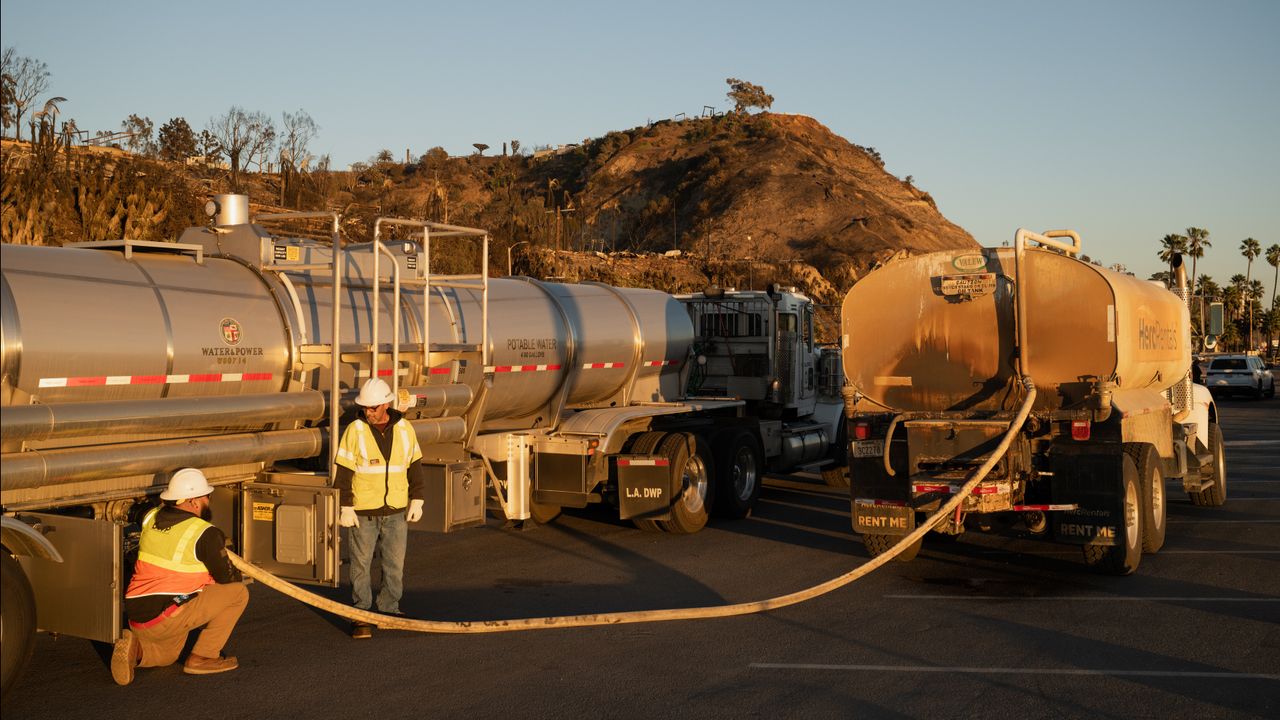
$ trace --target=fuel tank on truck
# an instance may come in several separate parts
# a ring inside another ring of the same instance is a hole
[[[849,291],[842,305],[843,364],[848,382],[868,399],[899,411],[991,412],[1015,409],[1021,398],[1015,390],[1017,360],[1016,287],[1026,294],[1027,369],[1037,387],[1036,411],[1056,410],[1082,400],[1096,381],[1110,381],[1120,390],[1145,388],[1163,392],[1189,372],[1190,321],[1186,305],[1175,295],[1162,287],[1045,249],[1027,248],[1024,258],[1024,277],[1018,278],[1013,248],[939,252],[895,262],[868,274]]]

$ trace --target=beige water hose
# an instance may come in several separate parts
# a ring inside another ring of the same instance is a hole
[[[479,621],[443,621],[402,618],[355,608],[306,591],[248,563],[234,553],[228,553],[234,565],[247,576],[287,595],[314,607],[353,620],[375,624],[378,628],[435,633],[486,633],[728,617],[768,611],[803,602],[850,584],[885,564],[919,540],[937,524],[952,513],[1003,456],[1029,414],[1037,392],[1030,379],[1024,377],[1022,381],[1027,393],[1023,403],[999,446],[958,492],[931,517],[887,551],[850,571],[820,584],[789,594],[757,601],[717,606]]]

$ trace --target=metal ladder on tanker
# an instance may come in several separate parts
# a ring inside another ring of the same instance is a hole
[[[490,236],[485,230],[405,218],[380,217],[375,220],[373,241],[369,245],[373,260],[369,343],[341,343],[343,305],[341,301],[346,253],[342,252],[341,215],[335,212],[286,212],[254,215],[253,222],[283,222],[309,220],[331,220],[331,262],[306,265],[291,264],[279,268],[290,272],[330,270],[332,281],[331,343],[302,343],[299,350],[304,364],[330,368],[328,467],[331,471],[338,442],[342,365],[353,365],[357,382],[363,377],[389,377],[398,405],[409,404],[400,392],[401,354],[409,361],[418,359],[422,380],[430,385],[432,375],[450,375],[445,384],[457,386],[463,362],[474,362],[483,374],[489,372],[488,312],[489,290],[488,260]],[[467,275],[442,275],[433,277],[431,273],[431,238],[462,237],[481,241],[481,272]],[[421,228],[423,260],[420,278],[402,278],[399,263],[381,240],[383,225]],[[419,348],[402,352],[400,340],[401,288],[421,286],[424,290]],[[465,342],[456,296],[452,304],[444,289],[479,291],[481,298],[481,319],[477,342]],[[384,255],[391,259],[392,304],[392,339],[385,349],[380,340],[381,271],[378,259]],[[449,316],[454,343],[431,343],[430,300],[434,290]],[[466,428],[475,428],[488,384],[481,382],[480,397],[471,398],[469,387]],[[391,367],[380,369],[380,359],[389,355]],[[300,302],[291,286],[286,285],[296,307]]]

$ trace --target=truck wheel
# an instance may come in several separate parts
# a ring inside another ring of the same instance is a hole
[[[1202,491],[1188,493],[1193,505],[1200,506],[1217,507],[1223,505],[1227,498],[1225,463],[1222,432],[1219,425],[1215,423],[1210,423],[1208,430],[1209,441],[1208,446],[1212,458],[1209,476],[1204,479],[1213,480],[1212,486]]]
[[[744,518],[751,513],[760,494],[763,462],[763,453],[756,435],[747,429],[729,430],[716,437],[715,448],[716,488],[717,492],[715,508],[717,515],[734,519]]]
[[[847,465],[840,465],[833,467],[827,467],[822,469],[822,477],[825,483],[829,486],[839,488],[846,488],[850,487],[850,480],[849,469]]]
[[[1125,451],[1135,462],[1142,490],[1143,504],[1143,524],[1142,549],[1144,553],[1156,553],[1165,543],[1166,530],[1167,508],[1164,477],[1161,469],[1159,456],[1154,447],[1148,444],[1138,443],[1125,444]]]
[[[562,509],[559,505],[530,502],[530,517],[537,525],[545,525],[551,523],[561,515]]]
[[[668,433],[657,431],[650,431],[634,436],[628,443],[629,447],[625,451],[636,454],[656,454],[657,447]],[[664,530],[656,520],[644,518],[632,519],[633,524],[639,529],[646,532],[660,532]]]
[[[842,417],[839,422],[835,440],[831,447],[828,457],[832,460],[833,464],[822,469],[821,474],[824,481],[829,487],[844,488],[850,487],[850,474],[848,458],[848,444],[846,426],[846,419]]]
[[[2,596],[2,617],[0,621],[0,696],[8,695],[31,656],[34,646],[36,613],[33,591],[19,563],[5,549],[0,549],[0,592]]]
[[[876,557],[886,552],[895,546],[904,536],[876,534],[863,534],[862,539],[870,557]],[[894,558],[902,563],[912,560],[917,556],[922,544],[922,539],[917,541]]]
[[[680,493],[671,509],[671,519],[658,521],[658,525],[667,532],[675,534],[692,534],[701,530],[709,520],[711,502],[714,498],[714,468],[707,442],[699,436],[689,433],[671,433],[666,436],[659,445],[657,453],[669,459],[674,477],[679,478]]]
[[[1121,486],[1123,494],[1121,521],[1116,529],[1115,545],[1109,546],[1085,545],[1083,549],[1086,564],[1098,571],[1116,575],[1130,575],[1139,567],[1142,551],[1142,493],[1136,465],[1127,454],[1121,457],[1122,465],[1122,481]]]

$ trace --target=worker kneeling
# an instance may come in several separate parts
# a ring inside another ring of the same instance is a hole
[[[202,471],[188,468],[177,471],[160,497],[164,503],[143,518],[137,564],[124,599],[130,624],[116,643],[111,662],[112,677],[121,686],[132,682],[137,667],[168,666],[177,660],[191,630],[204,626],[182,669],[189,674],[216,674],[238,668],[237,659],[220,654],[248,602],[248,590],[226,555],[224,533],[209,522],[211,516],[209,498],[213,490]]]
[[[377,610],[385,614],[400,615],[399,603],[403,590],[403,571],[407,540],[407,522],[417,522],[423,515],[425,475],[420,462],[422,454],[413,426],[392,406],[394,395],[384,380],[373,378],[364,383],[355,401],[361,408],[361,417],[351,422],[344,431],[336,455],[335,487],[340,489],[340,525],[349,528],[350,576],[355,607],[367,610],[372,606],[371,568],[375,547],[381,554],[381,585],[376,604]],[[358,621],[352,624],[351,636],[360,639],[371,637],[373,625]]]

